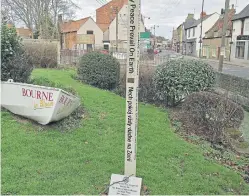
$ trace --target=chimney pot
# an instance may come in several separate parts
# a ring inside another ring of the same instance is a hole
[[[207,15],[206,12],[201,12],[200,17],[201,18],[205,17]]]

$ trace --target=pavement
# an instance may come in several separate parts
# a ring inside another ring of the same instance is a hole
[[[243,63],[233,62],[224,61],[223,65],[223,69],[222,72],[225,73],[236,76],[241,77],[248,79],[249,79],[249,61],[248,64]],[[207,62],[216,70],[218,70],[219,62],[218,60],[208,59],[201,59]],[[161,57],[166,56],[170,54],[171,55],[175,55],[173,54],[181,55],[177,53],[176,52],[167,50],[163,50],[160,54]],[[184,56],[184,58],[189,59],[197,59],[199,58],[188,56]]]
[[[224,61],[223,66],[222,72],[225,73],[236,76],[244,78],[249,79],[249,62],[248,65],[241,63],[232,62]],[[218,71],[219,63],[219,61],[217,60],[206,59],[202,59],[212,66],[214,69]],[[184,56],[184,58],[189,58],[189,59],[193,58],[197,59],[199,58],[187,56]]]

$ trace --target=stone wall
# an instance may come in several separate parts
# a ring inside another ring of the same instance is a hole
[[[223,73],[217,73],[217,78],[216,83],[218,88],[219,87],[226,90],[240,95],[245,97],[249,99],[249,79],[242,78],[240,77],[230,75]]]
[[[249,110],[249,79],[247,79],[235,76],[230,75],[223,73],[217,73],[216,82],[216,92],[223,93],[221,94],[226,94],[228,97],[236,102],[237,102],[243,106],[248,110]]]

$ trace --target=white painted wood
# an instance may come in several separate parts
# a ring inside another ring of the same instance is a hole
[[[13,113],[34,120],[40,124],[45,125],[53,121],[58,121],[64,118],[72,113],[80,104],[80,99],[77,97],[60,89],[51,87],[40,86],[36,85],[21,83],[16,83],[10,80],[6,82],[1,82],[1,106]]]
[[[127,30],[128,38],[128,44],[127,42],[128,47],[127,52],[128,56],[127,61],[126,86],[126,115],[125,138],[125,175],[128,176],[132,175],[135,176],[136,174],[136,150],[137,152],[136,145],[137,141],[136,137],[137,137],[138,113],[138,84],[139,76],[138,78],[139,70],[139,54],[140,56],[139,47],[139,32],[141,12],[140,7],[140,0],[129,0],[128,5],[128,32]]]

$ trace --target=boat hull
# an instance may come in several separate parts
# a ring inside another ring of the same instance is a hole
[[[1,82],[1,106],[13,113],[33,120],[40,124],[45,125],[49,123],[54,121],[58,121],[66,117],[72,113],[80,104],[80,99],[73,95],[60,89],[48,87],[29,84],[21,83],[17,83],[10,81],[5,82]]]

